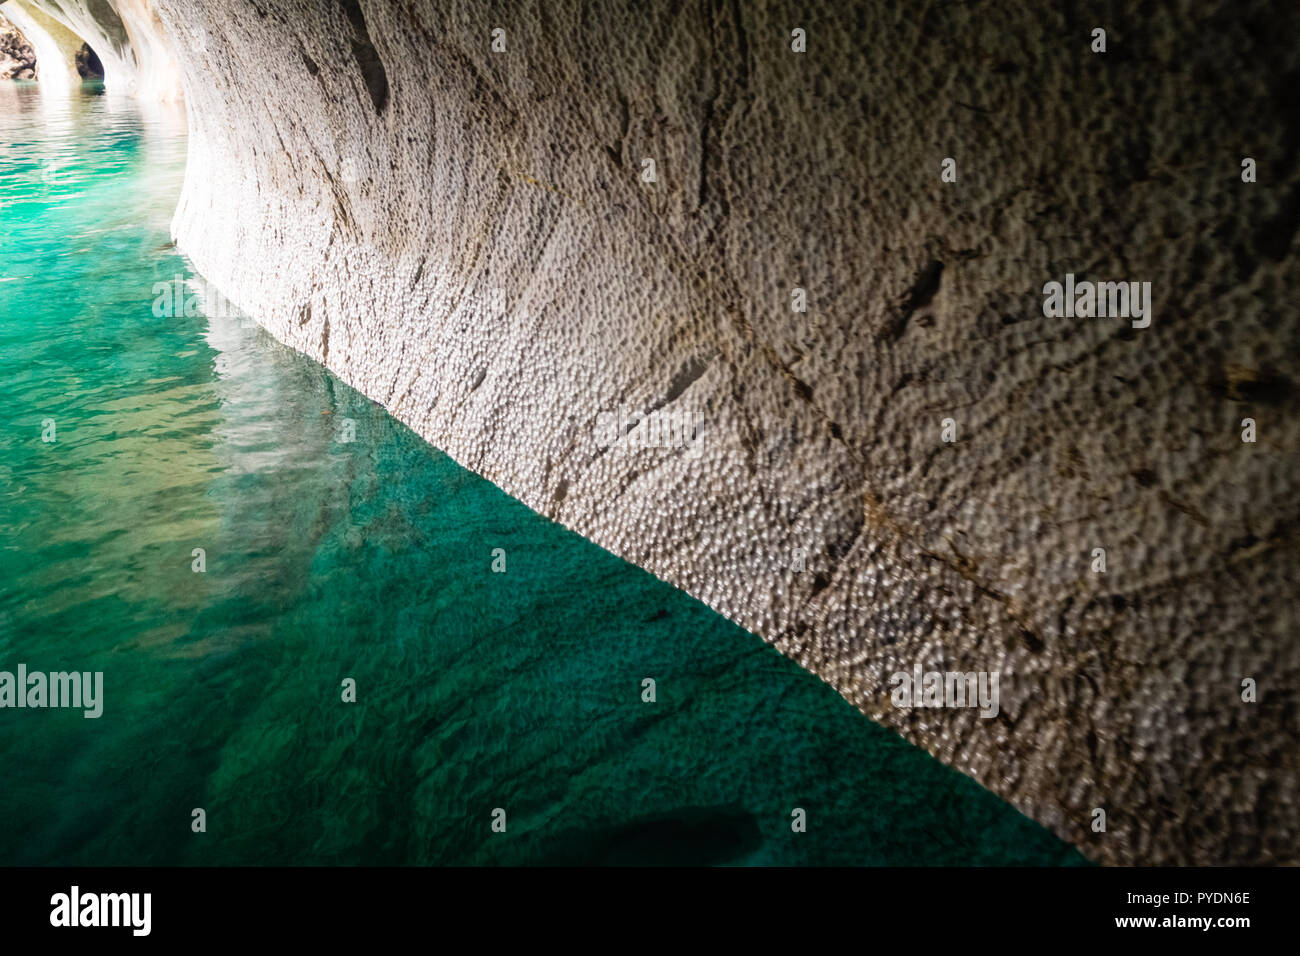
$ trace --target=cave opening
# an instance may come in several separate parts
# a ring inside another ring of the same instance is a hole
[[[75,57],[75,63],[78,73],[82,79],[97,79],[102,80],[104,76],[104,67],[98,56],[88,43],[83,42]]]

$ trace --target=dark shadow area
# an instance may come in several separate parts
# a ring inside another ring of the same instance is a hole
[[[78,73],[82,79],[102,79],[104,75],[104,69],[98,56],[88,44],[83,43],[76,55],[75,62]]]
[[[622,825],[599,828],[576,828],[559,833],[540,848],[538,864],[552,866],[711,866],[738,860],[755,851],[763,842],[757,819],[741,807],[706,807],[684,809]]]

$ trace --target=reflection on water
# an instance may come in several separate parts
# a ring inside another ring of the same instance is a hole
[[[1073,851],[975,785],[863,718],[823,684],[695,601],[545,520],[449,460],[327,372],[239,319],[153,316],[154,285],[188,270],[166,236],[184,170],[184,118],[86,92],[59,106],[30,84],[0,84],[0,669],[103,671],[104,715],[96,721],[69,710],[0,709],[0,863],[804,863],[1079,862]],[[792,808],[807,810],[808,832],[791,832]],[[207,833],[191,832],[191,811],[206,810]],[[493,809],[506,809],[507,832],[491,832]],[[493,548],[506,550],[506,573],[491,572]],[[357,703],[341,701],[343,679],[356,680]],[[642,701],[643,678],[656,680],[656,702]],[[356,442],[341,441],[344,419],[355,421]],[[193,571],[195,548],[204,550],[206,572]]]

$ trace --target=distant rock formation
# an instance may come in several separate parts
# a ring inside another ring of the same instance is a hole
[[[82,39],[44,9],[33,4],[26,4],[17,0],[11,0],[0,5],[0,11],[21,33],[35,53],[35,79],[39,81],[43,91],[66,92],[78,85],[81,80],[75,65],[76,52],[82,44]]]
[[[0,12],[6,13],[37,49],[37,80],[41,79],[41,61],[59,61],[76,84],[85,74],[78,69],[78,54],[84,44],[89,46],[100,63],[106,92],[132,95],[147,101],[165,102],[181,100],[182,87],[173,45],[150,0],[0,0]]]

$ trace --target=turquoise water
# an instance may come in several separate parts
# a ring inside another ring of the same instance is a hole
[[[0,84],[0,669],[103,671],[103,716],[87,720],[79,710],[0,709],[0,864],[760,863],[789,864],[1079,863],[1078,854],[990,794],[863,717],[825,685],[694,600],[537,515],[441,454],[329,373],[238,318],[153,316],[154,284],[190,270],[166,233],[184,173],[184,116],[146,115],[89,87],[61,108],[42,102],[35,84]],[[807,833],[791,832],[794,807],[807,811]],[[356,421],[356,442],[340,441],[343,418]],[[642,702],[642,679],[656,680],[657,701]],[[205,809],[207,832],[191,831],[193,809]],[[342,701],[343,679],[356,680],[357,702]],[[493,548],[505,549],[506,572],[492,572]],[[494,809],[506,810],[506,832],[491,831]],[[193,549],[205,549],[206,572],[193,571]]]

